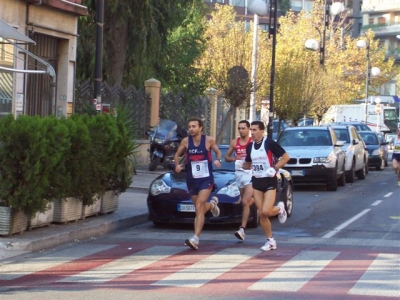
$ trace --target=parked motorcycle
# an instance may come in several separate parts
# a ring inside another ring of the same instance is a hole
[[[187,131],[179,126],[173,121],[164,119],[160,119],[157,125],[152,128],[145,133],[150,136],[150,146],[148,151],[150,155],[149,170],[154,171],[158,165],[163,165],[165,169],[170,169],[172,168],[174,156],[177,150],[182,139],[187,136]]]

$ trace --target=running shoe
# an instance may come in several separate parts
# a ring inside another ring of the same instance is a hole
[[[235,232],[235,235],[239,240],[244,241],[245,237],[245,232],[243,227],[240,227],[238,231]]]
[[[264,251],[268,251],[277,249],[276,241],[273,239],[267,239],[267,241],[264,246],[263,245],[260,249]]]
[[[287,215],[284,204],[283,202],[278,202],[277,206],[280,208],[280,212],[278,216],[278,219],[280,223],[285,223],[287,219]]]
[[[210,201],[213,205],[212,209],[211,207],[211,212],[213,216],[214,217],[218,217],[220,214],[220,210],[218,206],[217,207],[218,203],[218,198],[215,196],[213,196]]]
[[[198,248],[199,242],[199,240],[194,237],[192,237],[190,238],[185,241],[185,245],[186,245],[195,250],[199,249]]]
[[[400,179],[398,182],[397,180],[397,185],[400,186]]]

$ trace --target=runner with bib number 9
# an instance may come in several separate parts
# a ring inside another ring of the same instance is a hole
[[[271,138],[264,136],[265,124],[260,121],[252,121],[250,129],[253,142],[247,145],[245,162],[243,164],[243,169],[252,169],[252,175],[253,197],[260,215],[260,224],[263,229],[267,239],[266,243],[260,249],[264,251],[275,250],[277,246],[272,234],[272,228],[269,218],[278,215],[279,223],[283,223],[287,220],[287,215],[284,203],[279,201],[275,207],[274,205],[276,197],[277,183],[277,177],[276,173],[289,161],[290,157],[280,145]]]
[[[214,186],[214,179],[212,171],[212,163],[219,168],[221,165],[221,153],[213,137],[202,134],[203,126],[203,121],[199,118],[194,117],[189,119],[188,126],[189,136],[184,138],[181,142],[174,157],[174,161],[178,162],[181,155],[186,152],[185,160],[186,178],[187,186],[193,202],[195,209],[196,216],[194,222],[194,236],[186,240],[185,244],[194,250],[198,249],[200,235],[204,225],[205,219],[205,214],[210,210],[214,218],[218,217],[220,212],[218,205],[218,198],[213,196],[209,203],[207,201]],[[184,167],[177,163],[175,167],[175,172],[179,173]],[[217,158],[213,163],[212,161],[211,149],[215,152]]]

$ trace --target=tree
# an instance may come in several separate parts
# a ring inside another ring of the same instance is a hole
[[[192,67],[194,60],[200,55],[204,43],[202,39],[206,6],[201,0],[178,0],[174,1],[152,0],[148,1],[142,0],[135,1],[125,0],[106,0],[105,4],[104,25],[104,48],[103,79],[110,84],[132,84],[139,88],[145,80],[154,77],[161,81],[164,87],[176,89],[189,89],[202,92],[204,88],[203,79],[197,76],[198,71]],[[96,0],[84,0],[83,4],[88,6],[89,15],[79,19],[79,27],[77,77],[81,79],[93,78],[95,46],[95,28]]]

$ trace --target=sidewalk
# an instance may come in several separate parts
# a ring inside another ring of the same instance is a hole
[[[165,170],[160,167],[155,171],[151,172],[147,170],[147,166],[139,166],[137,172],[129,189],[124,193],[119,196],[118,209],[113,213],[102,215],[95,217],[88,217],[84,220],[80,220],[66,224],[51,224],[47,227],[36,228],[31,231],[26,231],[21,234],[16,234],[9,237],[0,237],[0,260],[25,253],[30,252],[39,251],[71,242],[75,242],[88,239],[93,238],[140,224],[147,221],[147,206],[146,202],[148,189],[152,180],[161,174],[165,173]]]

